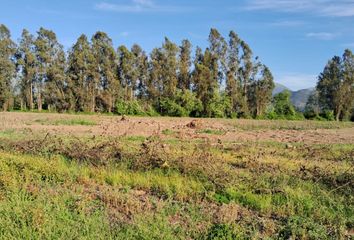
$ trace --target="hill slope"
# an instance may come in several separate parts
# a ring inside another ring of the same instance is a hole
[[[291,101],[295,107],[299,109],[300,110],[304,110],[306,103],[309,97],[315,90],[315,88],[302,89],[297,91],[293,91],[288,88],[282,84],[276,83],[273,92],[273,96],[277,94],[286,90],[290,91],[291,93]]]

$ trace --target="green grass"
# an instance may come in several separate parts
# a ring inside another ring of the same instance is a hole
[[[162,129],[162,134],[167,135],[172,135],[176,133],[176,132],[170,129],[164,129],[163,131]]]
[[[264,129],[271,130],[298,130],[300,131],[305,130],[328,129],[339,129],[343,128],[354,127],[354,122],[343,122],[325,121],[303,120],[299,121],[277,120],[245,120],[239,119],[241,120],[222,120],[227,124],[237,129],[246,130],[266,130]]]
[[[90,126],[94,126],[98,124],[96,122],[92,120],[82,119],[62,119],[54,120],[42,119],[38,119],[34,121],[42,125],[65,125],[72,126],[77,125]]]
[[[197,133],[201,134],[205,133],[203,134],[219,135],[222,135],[226,133],[225,131],[216,129],[200,129],[202,130],[198,130]]]
[[[351,239],[347,234],[354,229],[354,210],[353,193],[354,163],[353,158],[354,144],[293,144],[294,148],[287,148],[285,144],[276,142],[225,142],[221,145],[196,140],[162,139],[156,136],[149,138],[137,136],[123,137],[110,137],[104,136],[76,138],[72,136],[48,136],[45,140],[43,135],[22,130],[7,129],[0,132],[0,239],[290,239]],[[204,134],[224,134],[210,129],[203,129]],[[174,134],[167,130],[165,135]]]

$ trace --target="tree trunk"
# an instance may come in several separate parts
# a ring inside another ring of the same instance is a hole
[[[41,92],[39,89],[38,96],[38,111],[42,111],[42,101]]]
[[[92,97],[91,102],[92,100],[91,105],[91,112],[94,113],[95,111],[95,95],[93,91],[92,93]]]
[[[34,108],[33,104],[34,106],[33,101],[33,85],[31,81],[30,88],[30,109],[32,112]]]
[[[26,110],[24,106],[24,102],[23,104],[24,101],[22,97],[21,99],[20,106],[21,111],[22,111]]]
[[[341,112],[342,111],[338,110],[336,116],[336,121],[338,122],[340,120],[340,116]]]

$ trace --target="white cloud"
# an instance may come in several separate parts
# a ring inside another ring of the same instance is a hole
[[[302,89],[310,88],[315,86],[317,81],[318,76],[313,74],[293,73],[284,73],[275,76],[275,81],[285,86],[294,91],[296,91]]]
[[[167,5],[160,5],[156,4],[151,0],[131,0],[130,3],[124,4],[117,4],[105,2],[101,2],[95,5],[95,9],[98,10],[104,11],[119,12],[134,13],[149,12],[177,12],[187,10],[180,7]]]
[[[131,34],[128,32],[122,32],[121,31],[120,36],[125,37],[127,37]]]
[[[314,38],[320,40],[326,40],[326,41],[335,39],[338,35],[338,34],[326,32],[310,32],[312,33],[308,33],[307,32],[306,37],[310,38]]]
[[[283,21],[280,21],[274,22],[270,24],[271,26],[280,27],[294,27],[301,26],[305,25],[305,22],[303,21],[292,21],[287,20]]]
[[[354,1],[350,0],[249,0],[247,4],[246,9],[251,10],[270,10],[282,12],[304,12],[315,13],[316,15],[336,17],[350,17],[354,16]]]
[[[149,6],[153,6],[155,4],[150,0],[133,0],[134,3],[141,5]]]

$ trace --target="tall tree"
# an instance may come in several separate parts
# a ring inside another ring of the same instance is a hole
[[[15,43],[11,39],[11,35],[9,29],[5,25],[1,24],[0,27],[0,107],[3,111],[7,111],[10,106],[10,102],[12,94],[12,81],[15,76],[15,71],[14,56],[16,49]]]
[[[70,109],[76,111],[89,111],[94,112],[95,108],[95,102],[97,87],[97,81],[98,79],[97,74],[95,71],[95,60],[90,43],[89,42],[86,35],[82,34],[77,41],[69,51],[68,60],[68,67],[67,71],[68,79],[68,100],[70,103]]]
[[[150,99],[154,100],[155,104],[158,104],[161,99],[161,97],[166,98],[172,98],[176,92],[178,82],[177,77],[177,67],[178,69],[177,60],[177,55],[178,49],[177,45],[173,43],[166,37],[165,40],[161,48],[156,48],[151,52],[150,57],[150,78],[148,82],[147,87]]]
[[[212,107],[213,98],[218,95],[218,83],[214,77],[214,73],[215,73],[214,69],[215,63],[213,55],[207,47],[203,55],[201,49],[197,47],[196,55],[194,63],[193,82],[193,89],[195,92],[198,99],[202,102],[203,106],[203,115],[208,117],[212,117],[212,112],[211,105]]]
[[[36,65],[37,65],[35,52],[34,39],[33,35],[29,33],[25,28],[22,33],[21,39],[18,47],[16,52],[17,68],[19,75],[19,81],[21,104],[21,109],[27,109],[34,110],[34,94],[35,88],[34,88],[36,77]]]
[[[140,100],[147,97],[147,83],[149,76],[148,77],[149,65],[148,58],[147,56],[140,46],[136,44],[134,44],[131,49],[132,54],[134,55],[133,70],[134,73],[137,74],[137,78],[136,89],[137,93],[136,94]]]
[[[179,52],[178,76],[178,88],[182,90],[190,90],[191,84],[191,75],[190,71],[191,65],[191,50],[192,46],[190,42],[187,40],[183,40]]]
[[[354,80],[353,73],[354,71],[353,54],[350,50],[346,50],[342,58],[337,56],[334,57],[328,62],[323,71],[319,76],[317,86],[317,90],[319,94],[319,104],[322,110],[322,111],[329,110],[333,110],[337,121],[344,118],[345,116],[350,114],[351,109],[353,108],[354,88]]]
[[[113,107],[119,94],[119,89],[120,85],[116,75],[116,54],[114,50],[112,41],[105,32],[96,32],[92,38],[92,44],[94,56],[97,62],[96,69],[98,73],[99,81],[99,100],[102,110],[105,110],[109,112],[112,112]]]
[[[48,108],[54,107],[55,109],[60,111],[66,109],[68,104],[65,101],[65,83],[66,79],[65,74],[65,69],[66,61],[63,46],[58,41],[56,35],[53,31],[42,28],[41,27],[37,33],[38,35],[34,43],[35,47],[36,60],[37,64],[37,75],[36,80],[37,102],[38,110],[41,111],[43,107],[43,102],[46,103]]]
[[[227,44],[225,40],[222,36],[216,29],[212,28],[210,31],[209,38],[209,51],[211,55],[211,57],[210,61],[211,61],[210,65],[212,72],[214,81],[216,82],[219,87],[219,84],[223,84],[224,78],[225,80],[224,75],[226,67],[226,62]]]
[[[134,67],[135,59],[135,55],[131,52],[124,46],[120,46],[118,49],[117,53],[118,61],[118,66],[117,71],[119,80],[121,85],[124,90],[124,94],[123,96],[125,100],[132,100],[134,97],[134,93],[136,89],[136,86],[138,75],[137,69]]]
[[[260,64],[254,69],[254,76],[252,80],[249,88],[248,97],[249,108],[253,116],[256,117],[263,115],[265,113],[266,109],[270,104],[272,99],[272,92],[275,85],[273,80],[273,76],[268,67],[264,65]]]
[[[151,53],[150,55],[149,68],[149,76],[146,87],[147,87],[147,91],[148,97],[151,102],[157,105],[162,95],[164,88],[163,83],[164,81],[163,64],[165,64],[164,60],[164,56],[163,52],[161,48],[154,48]]]
[[[240,61],[240,55],[239,57],[240,49],[240,43],[241,41],[237,34],[232,30],[229,35],[229,44],[227,53],[226,84],[226,92],[230,99],[233,112],[240,112],[240,105],[242,93],[241,84],[239,75]]]
[[[345,119],[349,119],[351,116],[352,112],[354,109],[354,56],[352,52],[348,49],[346,49],[343,55],[342,65],[343,77],[342,84],[340,90],[340,94],[341,92],[340,98],[344,98],[342,100],[343,103],[342,116]]]
[[[163,83],[163,95],[166,97],[173,97],[176,92],[178,82],[177,77],[177,69],[178,67],[177,62],[177,58],[178,46],[172,42],[167,38],[165,38],[165,41],[162,47],[164,63],[162,66],[163,76],[164,74]]]
[[[252,60],[252,51],[249,46],[245,41],[241,41],[240,45],[241,45],[242,52],[241,61],[240,74],[239,74],[241,86],[242,96],[240,104],[241,108],[241,116],[248,116],[250,112],[249,113],[248,100],[248,91],[250,83],[251,76],[254,68]]]

